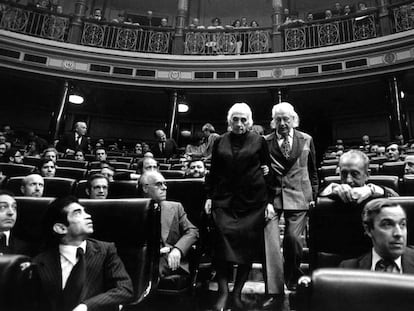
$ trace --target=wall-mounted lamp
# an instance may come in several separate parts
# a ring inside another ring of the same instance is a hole
[[[81,95],[77,94],[70,94],[69,97],[69,102],[75,104],[79,105],[83,103],[84,101],[84,99]]]
[[[182,102],[178,104],[178,112],[180,113],[184,113],[188,112],[189,108],[188,104],[183,102]]]
[[[402,90],[400,93],[401,100],[402,99],[406,98],[405,97],[405,94]]]

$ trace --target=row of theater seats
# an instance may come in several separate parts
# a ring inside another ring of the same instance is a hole
[[[298,304],[297,311],[326,311],[330,310],[343,311],[363,311],[370,310],[383,311],[396,309],[401,310],[411,310],[414,302],[414,276],[378,273],[367,271],[335,269],[342,260],[358,257],[370,250],[372,246],[369,238],[365,235],[361,220],[362,205],[343,203],[326,198],[319,197],[315,207],[309,210],[309,240],[311,277],[302,278],[299,283],[296,300]],[[414,245],[414,230],[409,229],[414,225],[414,197],[408,196],[389,198],[390,200],[401,205],[405,210],[407,215],[407,245]]]
[[[94,223],[94,238],[115,243],[119,254],[125,265],[133,281],[134,287],[134,303],[140,302],[151,292],[155,289],[169,293],[175,290],[168,287],[169,283],[159,283],[158,276],[159,245],[160,235],[160,208],[148,199],[132,198],[124,198],[122,199],[113,199],[99,200],[81,199],[80,202],[92,216]],[[181,202],[191,222],[200,228],[200,241],[202,244],[205,237],[203,211],[205,196],[203,179],[181,179],[179,180],[168,180],[167,199]],[[55,198],[38,198],[16,197],[18,209],[18,218],[14,230],[16,235],[29,242],[37,249],[42,239],[42,230],[41,226],[43,217],[50,203]],[[27,307],[28,298],[28,291],[22,293],[18,288],[24,288],[23,277],[19,277],[18,270],[18,264],[23,260],[30,261],[29,258],[12,258],[10,262],[0,262],[0,310],[6,310],[3,303],[10,303],[17,306],[16,310],[32,310],[31,306]],[[196,261],[191,270],[193,274],[189,286],[193,284],[197,274],[198,266]],[[26,305],[20,309],[21,302]]]
[[[77,180],[82,180],[95,173],[99,173],[101,169],[91,169],[89,170],[85,168],[67,167],[59,166],[59,161],[58,159],[56,170],[56,177],[71,178]],[[25,176],[36,171],[36,167],[31,165],[18,164],[6,163],[0,163],[0,170],[4,175],[8,177]],[[176,170],[170,169],[164,169],[161,165],[160,170],[165,178],[185,178],[185,171],[180,169]],[[116,173],[135,173],[137,170],[121,169],[116,169]]]
[[[376,174],[399,176],[401,179],[404,174],[405,163],[402,160],[397,162],[384,162],[381,164],[377,164],[369,163],[369,167],[371,175],[378,175]],[[338,175],[337,169],[339,165],[335,164],[330,165],[323,165],[319,168],[319,172],[321,180],[328,176]]]

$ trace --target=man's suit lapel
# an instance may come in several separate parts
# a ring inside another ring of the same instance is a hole
[[[371,270],[372,260],[372,252],[369,252],[369,253],[360,258],[359,262],[358,263],[359,268],[363,269],[364,270]]]
[[[88,295],[88,290],[95,287],[97,285],[92,283],[96,280],[95,274],[97,270],[96,267],[99,258],[99,250],[96,245],[92,242],[88,240],[87,241],[86,251],[85,255],[86,271],[86,278],[85,283],[82,290],[81,299],[83,299],[91,295]]]
[[[402,256],[402,265],[403,273],[406,274],[414,274],[414,251],[410,248],[406,248],[405,252]]]
[[[41,283],[47,284],[47,288],[45,288],[48,298],[52,305],[52,310],[56,310],[58,304],[58,300],[61,296],[62,290],[62,273],[60,261],[60,255],[58,249],[55,249],[50,251],[49,255],[43,257],[42,266],[39,270],[40,276],[44,281]]]
[[[170,232],[171,225],[174,217],[174,209],[169,207],[168,205],[164,200],[161,204],[161,238],[164,244],[167,240]]]

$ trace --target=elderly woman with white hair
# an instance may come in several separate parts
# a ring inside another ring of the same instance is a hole
[[[245,103],[236,103],[230,108],[227,118],[230,131],[222,135],[214,142],[212,156],[211,169],[206,181],[207,197],[205,208],[207,214],[211,214],[215,227],[213,257],[219,289],[217,302],[215,306],[216,311],[225,309],[229,294],[228,283],[228,272],[233,263],[238,265],[237,273],[232,296],[232,310],[244,310],[245,308],[241,299],[241,292],[249,273],[252,261],[263,253],[263,234],[265,211],[269,196],[267,182],[262,169],[269,164],[269,155],[267,146],[264,138],[250,130],[253,124],[251,108]]]

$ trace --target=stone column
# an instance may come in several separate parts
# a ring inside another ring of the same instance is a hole
[[[83,23],[82,18],[86,17],[85,16],[86,10],[86,0],[76,0],[75,5],[75,10],[74,15],[72,20],[71,20],[69,33],[68,40],[70,43],[74,43],[76,44],[80,43],[81,38],[82,34]]]
[[[389,12],[387,7],[390,3],[389,2],[391,1],[387,0],[376,0],[377,5],[378,9],[378,21],[380,28],[380,32],[382,36],[387,35],[392,33],[392,29],[391,20],[392,16],[389,16]]]
[[[178,0],[178,4],[176,20],[175,29],[175,35],[173,45],[173,54],[177,54],[180,55],[184,54],[184,33],[183,31],[185,27],[188,8],[188,1],[190,0]]]
[[[63,115],[66,105],[68,97],[69,88],[69,84],[68,81],[65,81],[63,87],[61,100],[59,109],[56,120],[56,124],[54,134],[54,140],[60,139],[59,138],[59,132],[62,122]]]
[[[398,79],[396,76],[388,78],[388,84],[389,102],[391,113],[391,135],[392,135],[391,139],[394,139],[395,135],[401,134],[406,140],[408,136],[408,127],[406,121],[406,113],[402,107],[401,96],[401,92]]]
[[[282,40],[282,35],[279,29],[279,27],[282,23],[282,19],[283,7],[282,0],[272,0],[272,5],[273,9],[272,16],[272,51],[274,52],[278,52],[282,51],[283,47]]]

